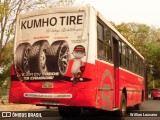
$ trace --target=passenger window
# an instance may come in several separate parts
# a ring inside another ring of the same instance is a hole
[[[102,23],[98,22],[97,25],[97,45],[98,43],[97,49],[97,53],[98,59],[111,62],[112,60],[112,53],[111,38],[111,31],[108,27],[108,26]]]
[[[104,29],[104,42],[108,44],[110,44],[111,36],[111,32],[106,26]]]
[[[103,40],[103,27],[99,22],[97,25],[97,36],[99,40]]]
[[[98,41],[98,59],[102,60],[107,61],[107,50],[105,44],[102,43],[104,42]]]

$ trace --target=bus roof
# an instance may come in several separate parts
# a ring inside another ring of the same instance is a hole
[[[45,14],[43,15],[47,14],[62,13],[72,12],[70,13],[75,12],[79,12],[84,11],[90,7],[85,6],[87,7],[81,6],[82,7],[78,6],[68,6],[66,7],[58,7],[50,8],[39,10],[29,12],[22,14],[20,14],[20,18],[23,18],[21,19],[28,17],[30,17],[38,15],[42,15]]]

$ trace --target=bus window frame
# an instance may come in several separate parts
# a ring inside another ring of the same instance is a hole
[[[119,38],[116,40],[118,40],[119,52],[119,67],[123,68],[124,69],[132,72],[138,75],[143,76],[144,72],[143,73],[144,68],[143,65],[144,61],[132,48],[133,47],[131,47],[123,40],[109,27],[98,17],[97,18],[97,59],[101,60],[101,59],[98,58],[99,48],[98,46],[100,41],[101,42],[105,45],[106,45],[105,50],[106,60],[102,60],[104,61],[108,62],[113,63],[113,37],[115,38]],[[101,25],[103,30],[102,35],[102,39],[103,40],[99,39],[98,34],[98,24],[100,24]],[[111,31],[110,32],[110,41],[109,39],[107,43],[105,39],[105,34],[106,36],[105,30]],[[143,63],[139,63],[139,62],[143,62]]]
[[[112,61],[112,39],[111,36],[112,37],[111,33],[112,33],[111,29],[100,20],[100,18],[97,18],[97,59],[112,63],[113,59]],[[105,60],[100,58],[99,59],[99,54],[101,49],[99,49],[99,43],[102,42],[105,46],[105,50],[104,48],[105,53],[105,57],[106,59]],[[98,33],[99,35],[98,29],[99,31],[98,26],[102,26],[103,30],[102,31],[102,36],[103,36],[102,40],[100,39],[99,39],[98,35],[99,37]],[[110,32],[110,36],[111,37],[107,37],[111,39],[105,40],[106,36],[105,38],[106,33],[105,35],[105,30],[111,31]],[[107,42],[108,40],[108,44]]]

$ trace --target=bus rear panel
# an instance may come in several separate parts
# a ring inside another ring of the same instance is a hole
[[[45,10],[37,12],[29,13],[23,15],[19,15],[16,26],[16,34],[14,50],[14,64],[12,67],[12,76],[10,94],[10,102],[17,103],[41,104],[46,105],[55,105],[78,106],[88,106],[93,107],[95,106],[96,86],[96,80],[94,75],[96,75],[94,64],[87,61],[88,53],[88,40],[89,42],[88,33],[88,16],[89,8],[67,8],[69,9],[61,8],[56,8],[52,10]]]

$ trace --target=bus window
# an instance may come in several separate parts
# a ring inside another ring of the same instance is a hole
[[[120,60],[119,63],[121,67],[122,65],[122,44],[120,40],[119,42],[119,54],[120,58],[118,59]]]
[[[106,53],[107,59],[107,61],[112,61],[112,56],[111,52],[112,54],[111,47],[111,30],[107,27],[105,25],[104,32],[104,41],[106,45],[107,55]]]
[[[104,42],[109,45],[110,44],[111,36],[111,30],[110,32],[109,28],[105,27],[104,30]]]
[[[98,41],[98,59],[106,61],[107,59],[106,55],[107,57],[107,50],[105,44],[103,44],[103,42],[99,40]]]
[[[140,58],[139,67],[139,75],[142,75],[142,60]]]
[[[129,52],[128,50],[129,56],[128,55],[129,61],[129,69],[130,71],[132,67],[132,63],[131,59],[132,55],[131,57],[132,52],[130,48],[129,47]]]
[[[128,51],[128,47],[126,45],[126,51],[125,55],[126,63],[126,68],[129,69],[129,64]]]
[[[109,62],[112,62],[112,46],[110,44],[109,49]]]
[[[135,72],[135,60],[134,62],[135,58],[134,55],[135,57],[135,53],[133,51],[132,53],[132,71]]]
[[[97,25],[97,32],[98,46],[98,53],[97,53],[98,55],[98,59],[106,61],[112,61],[112,54],[111,39],[111,32],[107,26],[103,25],[98,22]]]
[[[138,58],[136,54],[135,57],[135,73],[139,74],[138,73],[138,63],[137,65],[138,61]]]
[[[125,69],[126,65],[125,56],[126,52],[125,45],[122,41],[122,55],[121,53],[122,57],[121,55],[122,59],[122,67],[124,67]]]
[[[97,25],[97,37],[99,40],[103,40],[103,27],[99,22]]]

